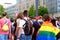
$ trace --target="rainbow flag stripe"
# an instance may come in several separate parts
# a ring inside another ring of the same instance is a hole
[[[43,24],[39,30],[38,34],[36,39],[39,40],[56,40],[56,35],[58,34],[59,30],[56,28],[50,23],[43,23]]]

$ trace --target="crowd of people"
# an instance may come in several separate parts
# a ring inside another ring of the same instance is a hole
[[[0,40],[60,40],[60,24],[59,20],[54,19],[56,18],[51,17],[47,14],[42,15],[44,16],[32,17],[33,18],[28,17],[28,11],[26,10],[25,9],[23,13],[19,13],[15,18],[13,17],[9,19],[5,16],[7,16],[7,13],[5,12],[2,13],[2,18],[0,15]]]

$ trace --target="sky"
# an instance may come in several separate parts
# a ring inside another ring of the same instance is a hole
[[[0,0],[0,4],[4,6],[4,8],[6,8],[15,4],[16,4],[16,0]],[[6,3],[12,3],[10,4],[4,4]]]

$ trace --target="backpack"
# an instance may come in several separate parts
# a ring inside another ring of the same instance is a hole
[[[6,20],[2,28],[3,31],[8,31],[9,30],[8,23]]]
[[[32,33],[32,25],[30,20],[26,21],[25,19],[23,19],[27,22],[23,25],[24,29],[23,27],[25,35],[31,35]]]

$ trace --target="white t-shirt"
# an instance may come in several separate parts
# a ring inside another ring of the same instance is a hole
[[[56,23],[57,28],[59,28],[60,30],[60,25],[59,27],[60,24],[57,20]],[[58,26],[58,24],[59,24],[59,25]]]
[[[29,20],[31,18],[28,17],[24,17],[25,20]]]
[[[23,28],[23,24],[24,25],[26,21],[22,19],[17,19],[17,21],[18,27],[22,27]],[[23,29],[22,34],[24,34],[24,29]]]

